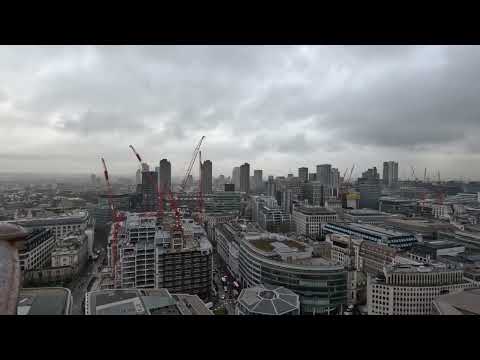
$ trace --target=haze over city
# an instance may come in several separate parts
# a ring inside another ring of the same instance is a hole
[[[2,172],[59,173],[101,173],[100,155],[107,159],[112,173],[133,176],[138,165],[127,147],[133,143],[152,167],[163,157],[172,162],[172,176],[183,176],[196,142],[203,135],[207,136],[202,149],[203,158],[212,160],[214,177],[220,174],[231,175],[232,167],[248,161],[253,168],[263,169],[265,175],[285,175],[301,166],[313,167],[322,163],[334,163],[341,171],[355,163],[357,177],[365,169],[382,164],[385,159],[399,161],[399,178],[410,178],[410,164],[422,175],[425,166],[433,178],[439,170],[444,178],[479,179],[480,169],[472,164],[479,160],[480,108],[478,100],[480,49],[475,46],[1,46],[0,51],[0,141],[0,161]]]

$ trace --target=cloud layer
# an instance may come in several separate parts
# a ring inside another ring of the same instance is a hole
[[[284,174],[306,165],[313,171],[316,164],[330,162],[342,170],[356,162],[359,172],[370,166],[380,167],[384,160],[400,161],[400,175],[409,176],[410,165],[435,172],[439,169],[445,177],[480,177],[480,168],[470,165],[480,158],[480,103],[477,98],[480,90],[480,48],[476,46],[135,46],[67,46],[17,47],[1,46],[0,51],[0,140],[0,166],[5,171],[98,173],[100,169],[99,157],[105,156],[113,173],[133,174],[137,165],[127,146],[133,143],[152,166],[162,158],[170,158],[174,175],[183,174],[195,145],[202,134],[206,136],[202,157],[213,161],[214,174],[231,175],[232,168],[246,161],[254,168],[263,168],[265,174]]]

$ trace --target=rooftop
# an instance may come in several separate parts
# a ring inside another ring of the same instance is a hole
[[[86,314],[91,315],[210,315],[212,314],[202,301],[197,295],[179,294],[171,294],[165,289],[117,289],[113,290],[100,290],[87,293]]]
[[[457,293],[444,295],[437,297],[434,301],[434,305],[437,309],[441,315],[480,315],[480,291],[479,287],[474,289],[467,289],[463,291]]]
[[[45,287],[41,288],[28,288],[20,289],[18,300],[17,311],[17,315],[69,315],[71,311],[72,296],[70,290],[66,288],[52,287]]]
[[[349,210],[346,214],[353,216],[382,216],[389,217],[392,215],[375,210],[363,208],[361,209],[359,209]]]
[[[306,215],[334,215],[337,213],[334,211],[330,210],[323,207],[315,206],[302,206],[294,208],[296,212],[297,211]]]
[[[365,224],[361,223],[348,223],[343,225],[337,224],[333,224],[339,226],[344,226],[349,227],[353,229],[369,233],[375,236],[388,236],[386,237],[406,236],[410,235],[409,233],[401,232],[392,229],[388,229],[377,225]]]
[[[237,301],[242,305],[247,308],[250,313],[260,315],[282,315],[291,312],[299,311],[299,296],[287,288],[268,285],[260,285],[250,288],[243,289],[240,294]]]

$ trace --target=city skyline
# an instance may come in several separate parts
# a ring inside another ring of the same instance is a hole
[[[182,177],[195,144],[202,135],[207,136],[201,150],[204,156],[212,161],[213,176],[230,175],[233,167],[248,162],[253,169],[263,169],[263,175],[286,175],[287,169],[305,166],[311,169],[326,162],[342,171],[356,163],[354,178],[370,167],[381,169],[384,161],[399,161],[399,179],[412,178],[410,166],[415,166],[417,177],[422,178],[424,167],[433,179],[439,170],[443,179],[459,178],[480,179],[480,169],[470,164],[479,159],[478,137],[480,129],[477,119],[480,109],[475,98],[477,67],[480,51],[477,46],[147,46],[0,46],[0,71],[3,81],[0,87],[0,139],[3,145],[0,155],[2,173],[32,173],[101,174],[100,156],[104,156],[113,175],[134,177],[138,165],[127,146],[133,143],[144,159],[153,169],[160,159],[167,158],[172,162],[172,177]]]

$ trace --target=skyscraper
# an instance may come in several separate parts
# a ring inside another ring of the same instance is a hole
[[[235,186],[236,191],[239,191],[240,187],[240,167],[234,167],[232,173],[232,177],[231,181]]]
[[[136,174],[136,185],[141,185],[142,183],[142,171],[139,169],[137,169]]]
[[[358,188],[360,195],[360,204],[359,204],[361,208],[369,208],[373,209],[378,210],[379,200],[381,195],[380,180],[376,167],[373,167],[362,174],[362,177],[358,179]]]
[[[142,184],[141,188],[142,194],[142,203],[143,211],[152,211],[156,210],[157,206],[157,201],[156,197],[157,189],[156,179],[157,174],[153,171],[152,172],[148,171],[142,171]]]
[[[263,190],[263,170],[259,169],[258,170],[254,170],[254,190],[257,192],[262,192]]]
[[[335,196],[339,195],[338,194],[339,189],[340,185],[340,173],[338,169],[336,168],[332,168],[331,175],[331,180],[332,194]]]
[[[298,169],[298,176],[303,182],[307,182],[308,180],[308,168],[306,167],[302,167]]]
[[[162,159],[160,162],[159,176],[160,186],[161,191],[164,193],[171,191],[171,163],[166,159]]]
[[[391,187],[396,185],[398,181],[398,162],[390,161],[383,163],[383,182],[386,186]]]
[[[250,166],[248,163],[244,163],[244,164],[240,166],[240,192],[244,192],[248,194],[250,193]]]
[[[203,194],[210,194],[213,192],[212,189],[212,162],[209,160],[204,160],[201,168],[202,170],[201,178],[202,186],[202,190]]]
[[[328,188],[331,187],[332,181],[332,168],[330,164],[323,164],[321,165],[317,165],[317,171],[316,180],[320,182],[323,186]]]
[[[143,163],[141,164],[142,168],[142,171],[149,171],[149,165],[147,163]]]

